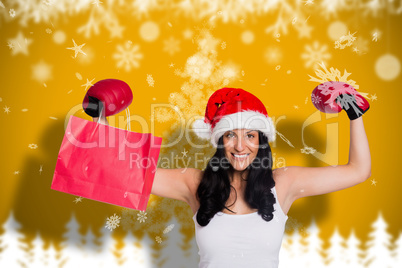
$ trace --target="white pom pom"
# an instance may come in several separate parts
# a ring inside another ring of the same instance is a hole
[[[203,119],[199,119],[195,121],[194,122],[192,125],[192,129],[195,134],[200,138],[203,139],[208,139],[208,141],[211,137],[211,125],[206,123],[205,123]]]

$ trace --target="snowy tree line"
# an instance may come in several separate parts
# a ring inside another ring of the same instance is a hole
[[[182,238],[177,227],[170,231],[162,243],[162,248],[158,253],[150,246],[155,243],[147,234],[140,242],[129,231],[123,241],[124,247],[118,247],[118,241],[114,239],[108,229],[102,227],[100,239],[96,237],[90,228],[84,236],[79,233],[79,224],[73,214],[66,226],[67,231],[64,235],[64,240],[58,252],[52,244],[45,250],[43,240],[38,233],[30,246],[24,242],[24,235],[19,231],[20,225],[11,213],[9,217],[2,227],[4,231],[0,237],[0,267],[61,267],[65,268],[90,267],[160,267],[177,268],[198,267],[198,250],[194,237],[192,243],[192,248],[186,251],[182,249]],[[303,236],[297,231],[284,235],[280,256],[280,267],[366,267],[391,268],[402,267],[402,232],[395,241],[391,244],[391,236],[387,231],[387,225],[380,212],[377,219],[372,225],[372,230],[369,234],[369,239],[365,245],[365,250],[361,250],[361,243],[352,230],[350,236],[345,240],[336,229],[330,239],[330,247],[324,251],[322,248],[323,241],[319,238],[319,230],[314,220],[307,230],[307,236]],[[173,216],[172,225],[178,226],[177,222]]]

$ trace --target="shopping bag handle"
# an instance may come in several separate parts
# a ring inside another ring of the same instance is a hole
[[[125,110],[128,123],[127,125],[127,129],[126,129],[127,131],[131,131],[131,128],[130,113],[128,106]],[[101,105],[101,108],[97,123],[99,124],[103,114],[102,111],[103,113],[103,105]],[[106,116],[105,117],[106,119]]]

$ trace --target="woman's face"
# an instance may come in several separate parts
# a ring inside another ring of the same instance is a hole
[[[247,168],[253,161],[257,155],[259,147],[259,138],[258,131],[254,130],[246,129],[234,129],[236,130],[227,131],[223,136],[223,143],[225,151],[225,155],[235,170],[241,171]]]

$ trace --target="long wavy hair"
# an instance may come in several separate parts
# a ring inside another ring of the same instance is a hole
[[[225,208],[235,213],[225,205],[230,195],[232,187],[235,192],[237,201],[237,193],[234,187],[230,183],[229,175],[233,174],[234,169],[228,160],[225,156],[225,150],[223,144],[223,136],[219,139],[216,153],[209,161],[197,190],[197,198],[200,202],[200,206],[196,217],[197,221],[200,226],[206,226],[217,212],[221,211]],[[265,221],[269,221],[273,219],[274,205],[276,201],[274,196],[271,190],[275,185],[272,172],[272,156],[271,149],[268,143],[268,139],[262,132],[258,131],[259,139],[259,149],[256,157],[253,161],[241,174],[243,180],[243,174],[247,169],[248,173],[245,179],[247,182],[245,190],[245,200],[250,207],[254,209],[258,209],[258,213]]]

